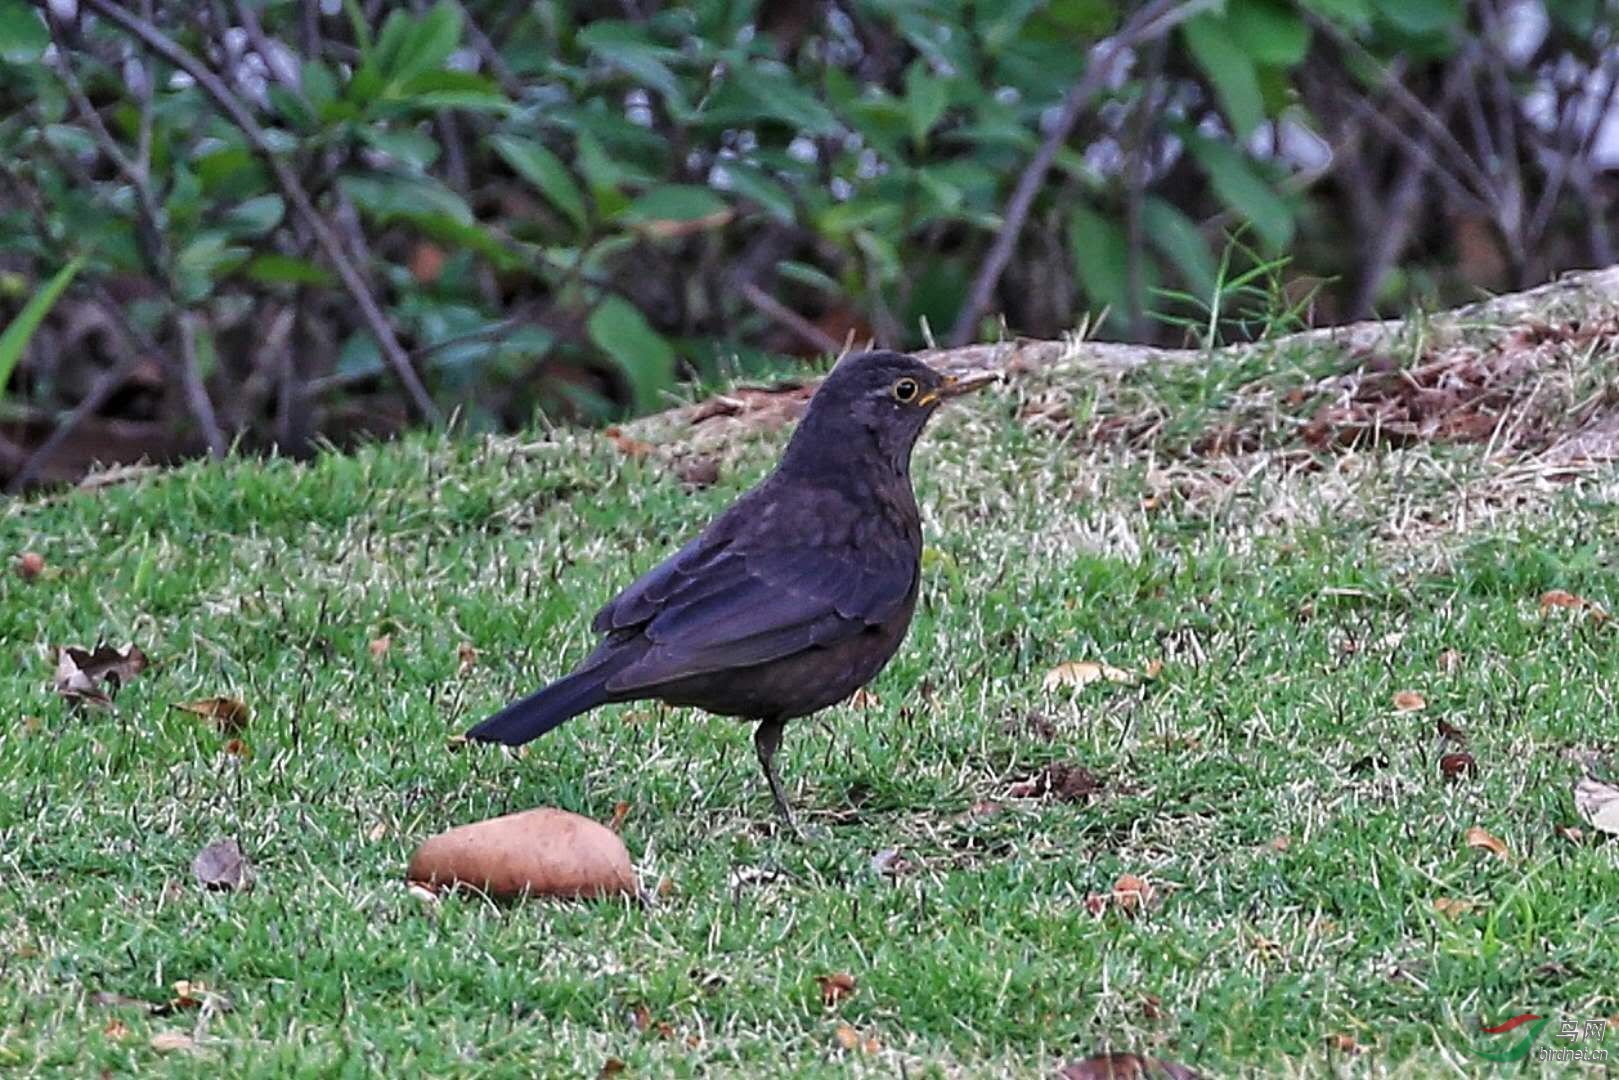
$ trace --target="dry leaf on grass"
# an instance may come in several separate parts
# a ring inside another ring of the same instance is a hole
[[[151,1037],[150,1044],[151,1048],[160,1053],[187,1052],[193,1051],[196,1047],[194,1038],[188,1033],[180,1031],[162,1031]]]
[[[1597,830],[1612,835],[1619,835],[1619,787],[1585,775],[1575,784],[1573,795],[1576,808],[1583,819]]]
[[[598,1074],[601,1077],[608,1077],[617,1075],[622,1073],[626,1070],[626,1065],[622,1060],[615,1057],[609,1057],[603,1063]]]
[[[631,810],[631,804],[627,801],[617,801],[607,826],[614,833],[620,832],[623,824]]]
[[[109,1039],[120,1040],[129,1036],[130,1031],[127,1024],[115,1017],[107,1022],[103,1029],[103,1034]]]
[[[1420,711],[1426,707],[1426,701],[1423,695],[1413,690],[1402,690],[1395,693],[1393,697],[1393,707],[1400,712],[1407,712]]]
[[[1468,828],[1465,835],[1465,842],[1468,847],[1488,851],[1500,858],[1505,859],[1509,857],[1509,850],[1504,842],[1480,826],[1476,825]]]
[[[1471,753],[1459,752],[1444,755],[1440,758],[1439,765],[1442,775],[1448,780],[1458,780],[1464,777],[1476,774],[1478,770],[1477,764]]]
[[[639,440],[627,435],[618,426],[611,426],[603,430],[603,435],[611,441],[617,449],[627,457],[636,458],[645,457],[653,451],[654,447],[649,443]]]
[[[123,652],[103,644],[90,651],[68,646],[59,649],[54,685],[56,692],[69,700],[101,705],[109,704],[120,688],[147,668],[149,660],[138,647],[131,643]]]
[[[1560,589],[1547,591],[1541,597],[1538,605],[1543,615],[1554,609],[1585,610],[1592,620],[1600,622],[1608,617],[1607,612],[1599,605],[1582,597]]]
[[[227,696],[216,696],[173,705],[173,708],[207,718],[222,733],[238,733],[244,729],[250,717],[248,706],[240,699]]]
[[[1060,1080],[1155,1080],[1160,1077],[1169,1080],[1197,1080],[1199,1074],[1187,1066],[1165,1060],[1132,1053],[1118,1053],[1099,1054],[1065,1064],[1057,1074]]]
[[[204,848],[195,858],[192,865],[193,872],[199,884],[209,889],[227,891],[241,889],[250,879],[250,867],[235,838],[227,838],[213,843]]]
[[[44,558],[38,552],[28,551],[23,553],[16,559],[15,568],[17,575],[25,580],[33,580],[40,576],[45,569],[46,565]]]
[[[1341,1054],[1354,1055],[1361,1053],[1364,1049],[1353,1036],[1347,1033],[1335,1033],[1326,1037],[1327,1046]]]
[[[847,972],[838,972],[833,974],[817,976],[816,980],[819,985],[822,1002],[827,1007],[834,1007],[842,1000],[856,993],[857,985],[855,977]]]
[[[1007,792],[1009,798],[1030,798],[1050,796],[1065,801],[1073,802],[1090,799],[1099,795],[1105,790],[1105,783],[1085,767],[1055,761],[1035,776],[1015,784]]]
[[[713,457],[705,455],[685,458],[676,465],[675,470],[677,477],[688,490],[699,490],[714,485],[719,479],[720,473],[718,461]]]
[[[1042,689],[1048,691],[1064,687],[1082,687],[1098,681],[1105,681],[1124,684],[1132,684],[1138,679],[1134,672],[1104,663],[1089,661],[1074,661],[1059,664],[1047,672],[1042,681]]]
[[[1437,897],[1432,902],[1432,906],[1435,912],[1448,918],[1455,918],[1467,913],[1472,907],[1471,902],[1463,899],[1448,897]]]
[[[478,656],[478,650],[469,643],[462,643],[458,648],[458,664],[457,675],[464,678],[474,669]]]
[[[1143,912],[1151,906],[1155,897],[1155,888],[1144,879],[1132,874],[1122,874],[1114,884],[1112,896],[1114,905],[1126,915],[1134,916]]]
[[[379,662],[385,658],[391,649],[392,637],[388,632],[368,642],[368,649],[372,659]]]
[[[1458,650],[1451,648],[1440,653],[1438,659],[1438,666],[1441,672],[1448,674],[1453,674],[1461,668],[1463,656]]]

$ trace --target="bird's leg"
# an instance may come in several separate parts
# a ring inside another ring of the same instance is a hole
[[[770,789],[778,814],[795,834],[802,835],[786,799],[775,764],[774,758],[781,744],[785,723],[781,718],[764,720],[758,725],[754,737],[756,752]]]

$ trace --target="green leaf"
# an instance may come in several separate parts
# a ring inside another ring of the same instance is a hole
[[[589,338],[615,361],[630,383],[638,412],[650,412],[660,404],[660,394],[674,382],[676,355],[668,341],[653,329],[639,310],[621,297],[610,296],[599,303],[588,318],[586,327]]]
[[[728,82],[754,103],[759,113],[793,127],[808,135],[832,135],[839,131],[838,119],[824,104],[784,70],[770,70],[740,64],[730,72]]]
[[[380,174],[342,176],[338,181],[340,189],[363,211],[375,217],[383,224],[396,219],[413,220],[425,214],[439,214],[464,224],[471,224],[474,219],[471,209],[455,192],[433,180]]]
[[[931,74],[925,62],[919,59],[908,67],[905,74],[905,106],[909,117],[912,142],[918,149],[925,145],[929,134],[941,118],[948,104],[948,91],[946,80]]]
[[[557,209],[566,215],[581,232],[587,228],[588,216],[583,194],[565,165],[559,157],[539,142],[511,135],[499,134],[490,140],[496,151],[515,172],[531,184]]]
[[[50,35],[43,21],[32,5],[21,0],[0,0],[0,59],[12,64],[29,64],[41,58],[50,43]],[[0,378],[0,389],[5,384]]]
[[[1211,296],[1214,290],[1217,271],[1216,263],[1208,244],[1192,219],[1170,203],[1155,196],[1148,196],[1143,202],[1141,219],[1143,230],[1156,248],[1178,271],[1185,284],[1199,297]]]
[[[709,217],[725,210],[727,205],[722,198],[709,189],[692,185],[665,185],[653,189],[635,199],[620,215],[622,220],[633,223],[660,221],[693,221]]]
[[[373,124],[359,125],[359,133],[362,140],[376,149],[399,161],[423,170],[435,161],[439,154],[439,145],[435,139],[423,132],[412,128],[387,129]]]
[[[1286,247],[1292,238],[1295,222],[1291,208],[1256,171],[1244,155],[1228,143],[1192,134],[1186,136],[1189,149],[1208,174],[1215,191],[1224,203],[1252,224],[1265,246],[1273,252]]]
[[[461,7],[452,0],[443,0],[417,19],[412,20],[386,70],[391,82],[404,83],[422,74],[442,68],[459,44],[461,33]]]
[[[318,286],[330,286],[334,280],[330,272],[312,261],[274,253],[256,256],[247,263],[244,272],[251,280],[267,284],[306,284]]]
[[[638,28],[618,20],[598,20],[581,30],[576,39],[598,60],[627,74],[646,87],[658,91],[677,118],[691,113],[681,83],[664,61],[680,59],[679,51],[660,47],[649,41]]]
[[[83,266],[83,257],[75,257],[53,276],[26,304],[0,335],[0,394],[2,394],[24,351],[46,316]]]
[[[1364,27],[1371,17],[1370,0],[1300,0],[1301,6],[1329,19],[1353,28]]]
[[[1260,64],[1290,67],[1300,62],[1308,51],[1311,29],[1292,5],[1281,0],[1230,0],[1227,10],[1227,22],[1231,36],[1252,60]]]
[[[229,211],[224,218],[224,225],[229,232],[236,236],[256,237],[266,234],[280,224],[284,214],[284,201],[279,194],[265,194],[242,201]]]
[[[1123,224],[1081,203],[1075,210],[1068,223],[1067,236],[1076,274],[1094,310],[1108,309],[1113,318],[1127,319],[1129,306],[1128,267],[1128,236]]]
[[[1226,20],[1206,13],[1188,21],[1180,27],[1184,41],[1193,58],[1213,87],[1237,135],[1246,138],[1264,119],[1262,96],[1252,59],[1232,37]]]
[[[743,163],[728,161],[721,166],[732,191],[757,204],[780,221],[791,222],[796,219],[796,209],[794,201],[787,189],[759,169]]]
[[[178,292],[183,300],[193,302],[203,299],[211,293],[216,282],[248,259],[249,252],[247,248],[230,243],[230,237],[224,230],[209,230],[198,234],[177,253],[174,266]]]
[[[306,60],[302,65],[300,73],[300,85],[305,96],[317,113],[333,103],[337,99],[338,89],[337,80],[331,69],[318,61]]]
[[[1463,29],[1463,9],[1461,0],[1373,0],[1378,16],[1400,31],[1417,36],[1435,34],[1450,28]]]
[[[515,108],[492,80],[474,73],[451,70],[433,70],[415,76],[396,85],[390,92],[390,99],[417,109],[432,110],[448,108],[508,114]]]

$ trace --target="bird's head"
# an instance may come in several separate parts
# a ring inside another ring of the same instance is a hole
[[[873,351],[847,355],[834,368],[812,398],[789,449],[789,458],[800,456],[821,461],[841,459],[852,453],[890,462],[902,472],[907,469],[912,448],[930,418],[942,402],[980,388],[1000,378],[995,372],[956,376],[944,374],[909,355],[890,351]]]

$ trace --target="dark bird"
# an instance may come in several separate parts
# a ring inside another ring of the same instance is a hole
[[[906,635],[917,602],[922,536],[909,468],[914,444],[941,402],[993,382],[997,375],[947,376],[902,353],[879,351],[849,355],[836,365],[812,398],[775,471],[669,558],[642,576],[600,610],[591,627],[605,638],[575,672],[510,705],[469,731],[467,738],[520,746],[601,703],[650,699],[758,721],[754,745],[777,809],[787,824],[797,830],[774,763],[785,723],[846,699],[883,669]]]

